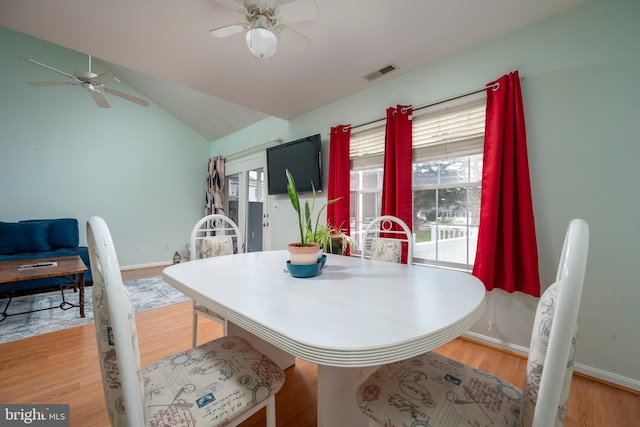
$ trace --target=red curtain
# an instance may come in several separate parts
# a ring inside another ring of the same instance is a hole
[[[403,220],[412,231],[413,214],[412,197],[412,107],[399,105],[395,108],[391,107],[387,109],[383,185],[381,215],[394,215]],[[402,262],[407,263],[407,245],[403,244]]]
[[[350,160],[349,156],[350,146],[350,138],[351,130],[350,125],[342,125],[335,127],[331,127],[328,173],[327,201],[341,197],[342,199],[327,206],[326,212],[327,224],[331,225],[343,231],[347,234],[350,234]]]
[[[510,293],[516,291],[539,297],[540,291],[537,245],[530,184],[524,115],[519,75],[517,70],[487,85],[487,101],[481,203],[478,242],[473,274],[483,282],[488,291],[498,287]]]

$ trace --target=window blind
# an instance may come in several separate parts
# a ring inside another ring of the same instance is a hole
[[[414,160],[422,161],[434,158],[446,157],[451,153],[462,155],[481,152],[484,138],[486,95],[484,94],[464,98],[415,111],[413,119],[413,154]],[[350,144],[350,157],[353,171],[382,165],[384,154],[385,124],[352,134]]]

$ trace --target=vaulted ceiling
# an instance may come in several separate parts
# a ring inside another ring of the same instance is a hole
[[[297,23],[290,26],[312,39],[310,49],[300,54],[282,43],[270,62],[257,59],[249,52],[242,33],[221,39],[210,36],[209,30],[229,24],[244,22],[243,16],[228,6],[231,0],[112,0],[108,2],[92,0],[32,0],[26,1],[0,0],[0,25],[97,58],[118,77],[183,121],[210,141],[214,141],[269,116],[274,116],[287,120],[443,58],[526,26],[584,2],[577,0],[316,0],[319,10],[318,20]],[[394,64],[398,69],[371,82],[363,77],[389,64]],[[287,3],[291,0],[259,0]]]

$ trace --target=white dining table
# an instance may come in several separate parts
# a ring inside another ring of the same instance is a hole
[[[322,427],[366,427],[368,420],[356,407],[356,388],[379,365],[409,358],[434,349],[461,335],[477,321],[484,310],[485,288],[478,279],[465,272],[414,265],[396,264],[328,254],[326,264],[319,274],[310,278],[294,278],[285,271],[288,251],[264,251],[209,258],[176,264],[165,269],[162,276],[165,281],[191,298],[228,319],[228,333],[248,337],[260,351],[271,357],[284,369],[293,365],[297,357],[318,365],[317,426]]]

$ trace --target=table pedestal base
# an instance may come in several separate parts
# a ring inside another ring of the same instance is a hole
[[[317,427],[368,427],[369,419],[358,408],[356,402],[356,391],[360,384],[372,373],[376,370],[378,366],[348,368],[318,365],[318,402]]]
[[[318,365],[317,427],[367,427],[369,419],[361,413],[356,404],[356,391],[358,387],[377,367],[338,367],[322,365]],[[295,357],[232,323],[228,321],[227,330],[228,335],[235,335],[243,337],[253,345],[256,349],[269,357],[282,369],[287,369],[295,364]]]

